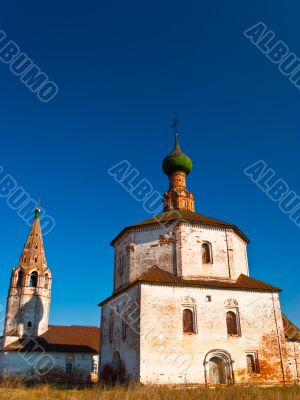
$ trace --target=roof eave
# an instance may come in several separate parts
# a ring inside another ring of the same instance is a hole
[[[234,230],[248,245],[250,243],[250,239],[238,228],[234,225],[229,224],[227,225],[221,225],[196,221],[189,221],[205,226],[218,226],[225,229],[230,229]],[[158,222],[156,223],[151,223],[149,224],[128,226],[123,229],[110,243],[110,244],[113,248],[114,246],[117,241],[124,233],[136,230],[136,229],[140,229],[144,227],[149,228],[147,227],[155,226],[161,224]],[[187,221],[182,218],[182,219],[177,220],[180,222]],[[169,222],[171,222],[175,221],[175,219],[171,220],[171,218]]]
[[[109,301],[125,291],[129,288],[137,284],[141,284],[142,283],[147,284],[151,284],[163,286],[186,286],[204,288],[215,289],[226,290],[231,289],[238,290],[251,291],[271,293],[278,292],[282,292],[282,289],[272,286],[268,289],[264,288],[249,288],[241,286],[239,287],[225,287],[213,285],[214,284],[208,285],[202,285],[198,283],[186,282],[164,282],[144,280],[141,278],[133,282],[122,288],[98,304],[99,308],[100,307]]]
[[[204,288],[226,290],[243,290],[247,291],[268,292],[270,293],[275,292],[280,292],[283,290],[275,287],[267,289],[259,288],[255,288],[241,287],[243,286],[237,287],[238,286],[234,287],[235,286],[229,287],[212,285],[208,285],[194,284],[190,282],[163,282],[153,281],[141,280],[138,282],[142,283],[151,284],[161,285],[180,286],[186,286],[197,287],[202,289]]]

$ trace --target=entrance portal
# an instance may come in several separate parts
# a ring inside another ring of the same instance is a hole
[[[210,383],[215,384],[226,384],[226,369],[225,362],[222,358],[216,357],[212,357],[209,361],[209,379]]]
[[[233,377],[232,362],[230,354],[224,350],[213,350],[208,353],[205,358],[204,363],[206,383],[214,385],[221,384],[230,384],[234,383]]]

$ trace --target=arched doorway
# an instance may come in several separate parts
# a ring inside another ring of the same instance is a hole
[[[224,361],[223,358],[219,357],[211,357],[209,361],[209,382],[212,384],[226,384],[226,366]]]
[[[219,384],[234,384],[233,379],[232,360],[230,355],[227,351],[223,350],[213,350],[208,353],[205,358],[204,363],[205,371],[206,383],[214,385]]]

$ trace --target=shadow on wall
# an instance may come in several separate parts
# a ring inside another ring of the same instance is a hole
[[[39,325],[43,318],[44,314],[44,307],[42,302],[39,296],[35,287],[34,292],[31,296],[30,300],[22,306],[21,306],[16,315],[16,319],[18,326],[23,325],[23,335],[30,335],[37,336],[38,330]]]

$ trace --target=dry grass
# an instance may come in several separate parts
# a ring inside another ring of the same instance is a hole
[[[20,382],[6,382],[0,386],[0,400],[29,400],[33,399],[42,400],[54,399],[61,400],[141,400],[242,400],[300,400],[300,386],[275,388],[271,387],[267,388],[251,387],[234,387],[210,389],[199,388],[195,389],[177,389],[135,386],[128,388],[110,388],[104,389],[98,386],[92,388],[78,389],[69,389],[59,388],[49,385],[40,385],[27,388]]]

